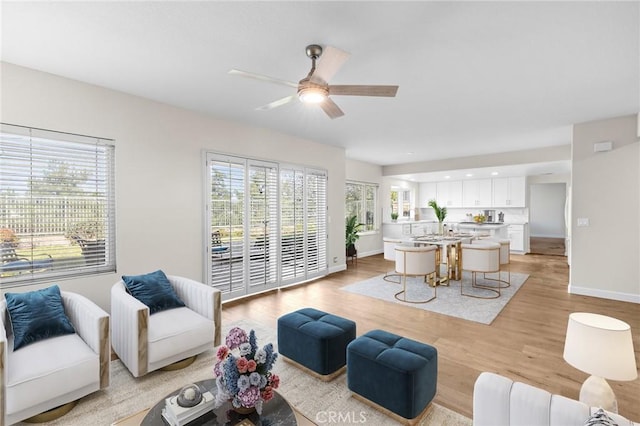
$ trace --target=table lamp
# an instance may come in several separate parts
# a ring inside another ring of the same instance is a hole
[[[582,385],[580,392],[579,400],[590,406],[601,407],[610,412],[617,413],[617,403],[613,390],[605,379],[620,381],[629,381],[637,378],[637,372],[630,325],[617,319],[597,314],[580,312],[570,314],[568,323],[563,357],[572,366],[591,375]]]

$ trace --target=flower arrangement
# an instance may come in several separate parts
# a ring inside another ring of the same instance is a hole
[[[280,379],[271,370],[278,356],[274,351],[273,344],[269,343],[262,348],[258,348],[256,335],[253,329],[248,335],[242,328],[234,327],[229,332],[225,340],[225,345],[220,346],[217,351],[217,361],[214,367],[217,388],[216,405],[220,405],[229,399],[234,408],[255,408],[260,415],[263,403],[272,399],[274,395],[274,390],[278,388]]]

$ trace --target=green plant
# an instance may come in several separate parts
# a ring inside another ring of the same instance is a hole
[[[391,219],[393,220],[397,220],[398,218],[398,213],[396,212],[392,212],[391,215]]]
[[[359,238],[358,232],[359,232],[364,224],[358,223],[356,214],[352,216],[347,218],[346,221],[345,233],[346,241],[345,239],[346,247],[348,248],[353,245]]]
[[[437,219],[441,223],[443,222],[447,214],[447,208],[445,207],[439,207],[436,201],[437,200],[430,200],[428,203],[429,206],[433,208]]]

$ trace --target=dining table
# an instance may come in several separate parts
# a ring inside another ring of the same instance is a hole
[[[459,281],[461,278],[461,244],[469,242],[474,238],[474,234],[458,233],[448,235],[430,234],[414,237],[408,242],[415,246],[422,245],[434,245],[438,247],[437,264],[435,285],[449,285],[451,280]],[[446,272],[443,277],[440,268],[443,262],[446,266]]]

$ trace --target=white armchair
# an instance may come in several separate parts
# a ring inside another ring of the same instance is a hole
[[[67,292],[61,292],[65,312],[77,333],[42,340],[25,346],[14,352],[12,330],[5,300],[0,301],[0,414],[0,426],[13,424],[56,407],[72,402],[93,392],[108,387],[110,378],[110,360],[109,315],[88,299],[78,294]]]
[[[150,316],[150,308],[128,293],[122,280],[113,286],[111,292],[111,307],[112,345],[115,352],[134,377],[139,377],[158,369],[201,353],[220,344],[221,334],[221,294],[219,290],[191,279],[175,276],[166,276],[179,297],[186,306],[157,312]]]

